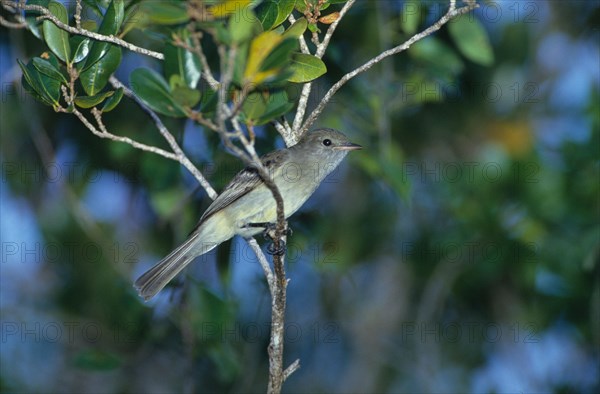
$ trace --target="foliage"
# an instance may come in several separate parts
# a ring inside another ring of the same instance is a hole
[[[287,358],[301,357],[302,367],[285,386],[297,392],[509,392],[596,392],[599,337],[598,149],[600,136],[597,43],[590,32],[597,9],[583,3],[567,7],[555,2],[501,4],[502,19],[490,20],[494,6],[449,24],[447,29],[413,45],[404,55],[384,61],[340,91],[318,123],[343,130],[367,148],[335,173],[290,223],[294,231],[288,246],[289,290]],[[358,64],[429,26],[447,2],[360,2],[343,20],[324,58],[314,56],[313,33],[322,38],[344,1],[108,1],[84,0],[81,25],[91,31],[124,39],[162,55],[161,62],[117,45],[66,32],[33,10],[23,13],[28,30],[12,42],[26,95],[8,94],[2,105],[2,335],[2,391],[99,390],[106,392],[183,391],[262,391],[266,385],[269,303],[263,276],[251,250],[235,240],[191,265],[186,280],[174,284],[150,307],[140,302],[130,281],[183,240],[210,201],[180,164],[89,133],[68,111],[99,111],[109,129],[153,146],[165,146],[152,121],[108,79],[115,74],[150,108],[159,114],[186,152],[219,191],[242,165],[222,149],[219,137],[199,121],[217,121],[218,85],[211,85],[209,70],[217,83],[222,82],[227,58],[234,66],[225,98],[245,126],[255,128],[256,150],[262,153],[281,146],[272,127],[275,121],[292,120],[303,83],[312,81],[314,99]],[[74,3],[40,0],[26,3],[47,6],[60,21],[76,26]],[[303,53],[296,38],[305,37],[311,54]],[[55,340],[55,326],[63,335]]]

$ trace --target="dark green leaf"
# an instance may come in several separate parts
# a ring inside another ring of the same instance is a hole
[[[132,89],[141,100],[152,109],[159,113],[175,117],[185,117],[185,111],[181,105],[176,101],[171,93],[170,88],[166,81],[157,73],[151,70],[144,68],[140,68],[133,71],[130,76],[130,84]]]
[[[257,120],[256,125],[260,125],[265,124],[272,120],[277,118],[285,114],[289,111],[294,107],[294,103],[289,101],[287,94],[284,90],[281,90],[271,94],[270,95],[267,100],[267,107],[265,113]]]
[[[322,60],[312,55],[298,53],[293,55],[291,65],[290,67],[293,73],[287,80],[291,82],[300,83],[311,81],[326,73],[327,69]]]
[[[185,84],[187,86],[193,89],[197,86],[201,76],[201,64],[197,55],[186,49],[168,43],[165,47],[164,54],[165,55],[164,68],[166,78],[170,81],[172,75],[178,75]],[[189,37],[189,31],[186,29],[182,29],[176,34],[185,42],[190,45],[193,45]]]
[[[265,31],[278,26],[286,20],[293,10],[297,0],[264,0],[256,9],[256,16],[261,23]]]
[[[67,84],[67,80],[63,74],[62,74],[58,68],[49,61],[38,57],[32,59],[32,63],[37,70],[41,73],[49,77],[57,80]]]
[[[40,13],[36,11],[25,11],[25,20],[28,27],[35,37],[39,39],[43,39],[43,35],[42,30],[40,27],[42,25],[42,21],[38,20],[39,15]],[[27,5],[39,5],[45,8],[49,8],[48,7],[49,0],[31,0],[27,1]]]
[[[106,35],[108,36],[117,34],[124,19],[124,7],[123,0],[112,0],[107,9],[98,31],[99,34]],[[86,70],[92,66],[104,56],[108,51],[111,44],[99,41],[94,41],[91,47],[83,70]]]
[[[56,26],[51,20],[45,20],[43,23],[44,38],[48,46],[59,59],[65,62],[70,61],[70,56],[71,52],[69,42],[69,34],[65,31]],[[58,18],[63,24],[68,24],[68,14],[66,8],[60,3],[52,1],[48,4],[48,8],[52,14]]]
[[[105,55],[92,66],[80,74],[80,81],[87,95],[92,96],[100,92],[106,85],[110,76],[116,71],[121,61],[121,48],[113,45],[110,45],[108,50]]]
[[[29,62],[26,66],[18,59],[18,63],[22,70],[23,74],[22,82],[25,89],[32,94],[35,98],[48,105],[56,106],[59,104],[61,83],[57,79],[51,78],[41,73],[34,67],[33,62]]]
[[[102,102],[108,97],[112,96],[114,93],[114,91],[109,91],[105,92],[102,92],[93,96],[80,96],[75,98],[75,104],[82,108],[91,108],[96,106]]]
[[[464,15],[449,23],[449,32],[460,51],[466,58],[478,64],[485,66],[491,65],[494,61],[494,56],[490,42],[487,33],[479,21],[471,15]]]
[[[102,109],[102,112],[108,112],[112,110],[118,105],[121,100],[123,96],[123,88],[120,88],[115,91],[113,95],[106,100]]]
[[[267,108],[267,104],[265,98],[265,94],[261,92],[254,92],[249,94],[244,103],[242,107],[242,112],[245,119],[244,120],[246,123],[255,124],[258,119],[266,112]]]
[[[297,39],[293,38],[287,38],[282,41],[276,46],[262,62],[259,70],[264,71],[276,68],[281,68],[289,65],[291,56],[293,51],[297,50],[298,44]]]
[[[74,63],[78,63],[85,59],[89,53],[91,45],[90,39],[79,36],[75,36],[71,38],[70,43],[72,48],[75,48],[72,61]]]

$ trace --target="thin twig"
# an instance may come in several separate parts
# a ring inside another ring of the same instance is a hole
[[[327,49],[332,36],[336,29],[338,24],[355,2],[355,0],[350,0],[345,3],[338,17],[329,27],[322,41],[318,46],[315,55],[317,57],[320,59],[324,56],[326,49]]]
[[[300,35],[298,39],[301,51],[304,54],[310,54],[310,51],[307,44],[303,34],[301,35]],[[290,24],[294,24],[296,22],[296,18],[291,13],[288,18],[288,20]]]
[[[125,95],[133,100],[150,116],[160,133],[167,142],[174,153],[175,158],[173,159],[181,163],[196,179],[205,190],[211,199],[215,199],[218,195],[207,180],[197,168],[189,159],[185,154],[173,136],[163,123],[156,113],[147,106],[126,86],[115,77],[111,76],[109,81],[115,89],[122,88]]]
[[[402,44],[383,52],[352,71],[346,74],[337,82],[332,86],[317,106],[313,111],[300,130],[298,135],[303,135],[313,124],[336,92],[350,80],[359,74],[367,70],[376,64],[388,57],[402,52],[407,49],[416,42],[430,35],[441,28],[445,24],[452,19],[458,16],[469,12],[479,6],[475,3],[470,2],[465,6],[457,9],[453,7],[454,2],[452,2],[448,12],[435,23],[431,26],[420,33],[416,34]]]
[[[137,46],[119,38],[111,35],[109,36],[70,26],[60,21],[56,16],[52,14],[50,10],[42,6],[33,4],[27,4],[22,6],[13,1],[2,0],[3,5],[11,6],[17,8],[21,8],[27,11],[36,11],[42,14],[39,18],[50,20],[58,27],[70,33],[88,37],[98,41],[108,42],[122,47],[134,52],[155,58],[160,60],[164,60],[164,55],[161,53]]]
[[[81,0],[76,0],[76,5],[74,17],[75,22],[76,26],[77,29],[81,29],[81,19],[82,5]]]
[[[27,26],[26,22],[25,21],[21,21],[13,22],[6,19],[2,16],[0,14],[0,25],[13,29],[17,29],[26,28]]]

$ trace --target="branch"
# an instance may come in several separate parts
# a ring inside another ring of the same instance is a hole
[[[292,126],[292,130],[290,138],[291,145],[296,144],[307,129],[300,129],[304,118],[309,98],[312,88],[312,82],[306,82],[303,86]],[[330,25],[322,42],[317,45],[315,56],[320,59],[323,57],[335,30],[342,19],[355,2],[355,0],[349,0],[343,7],[337,19]],[[301,45],[304,40],[304,36],[301,36]],[[305,41],[304,44],[306,46]]]
[[[122,47],[134,52],[155,58],[160,60],[164,60],[164,54],[150,50],[145,48],[139,47],[117,37],[104,35],[93,32],[83,29],[70,26],[62,22],[46,8],[40,5],[26,4],[27,5],[18,4],[13,1],[2,0],[2,5],[28,11],[36,11],[42,14],[39,18],[50,20],[58,27],[70,33],[88,37],[98,41],[108,42]]]
[[[334,95],[340,88],[357,75],[369,69],[374,65],[380,62],[386,58],[404,51],[416,42],[430,35],[438,30],[445,24],[452,19],[456,17],[469,12],[479,6],[475,3],[470,1],[466,6],[459,8],[455,8],[455,0],[451,0],[449,11],[431,26],[420,33],[416,34],[402,44],[383,52],[354,70],[346,74],[337,82],[332,86],[315,109],[313,111],[302,127],[299,131],[299,135],[303,135],[313,124]]]
[[[336,29],[338,24],[355,2],[355,0],[349,0],[345,4],[340,12],[339,17],[330,25],[322,42],[318,46],[315,55],[317,57],[320,59],[323,57],[328,46],[332,36]]]
[[[218,195],[206,179],[193,163],[189,160],[177,142],[174,137],[162,122],[158,115],[147,106],[126,86],[115,77],[111,76],[109,81],[115,89],[122,88],[125,95],[133,100],[148,114],[155,124],[160,133],[167,142],[172,150],[175,157],[173,160],[175,160],[182,164],[197,180],[207,193],[211,199],[215,199]]]

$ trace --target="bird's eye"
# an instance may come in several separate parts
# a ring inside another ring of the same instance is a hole
[[[331,141],[330,139],[324,139],[322,142],[324,146],[330,146],[332,142]]]

